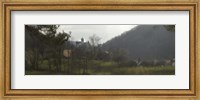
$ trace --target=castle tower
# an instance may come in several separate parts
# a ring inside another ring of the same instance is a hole
[[[81,38],[81,42],[84,42],[84,38]]]

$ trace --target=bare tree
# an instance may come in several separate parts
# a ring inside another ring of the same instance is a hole
[[[97,52],[99,44],[101,38],[98,36],[94,34],[93,35],[89,37],[89,42],[91,46],[92,51],[91,54],[91,59],[96,59],[97,55]]]
[[[100,42],[101,38],[95,34],[93,34],[93,35],[89,37],[89,41],[92,46],[98,46],[99,42]]]

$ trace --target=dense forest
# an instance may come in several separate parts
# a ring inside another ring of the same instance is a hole
[[[57,32],[57,29],[61,26],[57,25],[25,25],[25,74],[28,75],[175,75],[175,25],[140,25],[130,30],[123,33],[119,36],[117,36],[102,44],[100,44],[101,38],[96,34],[89,36],[89,40],[87,41],[83,38],[80,39],[80,41],[72,41],[70,40],[72,32]]]

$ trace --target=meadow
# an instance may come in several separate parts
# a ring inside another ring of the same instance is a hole
[[[175,67],[173,66],[135,66],[121,65],[116,62],[110,61],[98,61],[95,60],[88,62],[88,67],[85,75],[175,75]],[[83,68],[79,68],[81,67],[80,64],[77,63],[73,65],[69,65],[66,60],[63,66],[61,66],[61,70],[59,73],[54,71],[55,67],[54,66],[50,72],[48,69],[48,65],[46,61],[45,60],[43,64],[41,64],[40,70],[36,71],[37,70],[28,70],[24,73],[27,75],[81,75],[83,72]],[[69,68],[71,68],[70,73],[69,70],[68,72]]]

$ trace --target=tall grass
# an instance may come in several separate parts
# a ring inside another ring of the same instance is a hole
[[[138,66],[126,66],[120,65],[117,63],[113,61],[103,61],[93,60],[88,63],[88,67],[87,74],[90,75],[175,75],[175,67],[173,66]],[[41,64],[40,68],[42,68],[45,70],[35,71],[26,71],[26,75],[55,75],[59,74],[64,75],[81,75],[81,71],[82,73],[83,71],[80,66],[79,66],[76,64],[72,65],[72,69],[73,69],[71,73],[67,73],[64,69],[65,69],[68,67],[66,62],[62,67],[62,71],[58,73],[57,73],[53,71],[52,72],[44,69],[48,69],[47,63],[45,60],[43,64]]]

